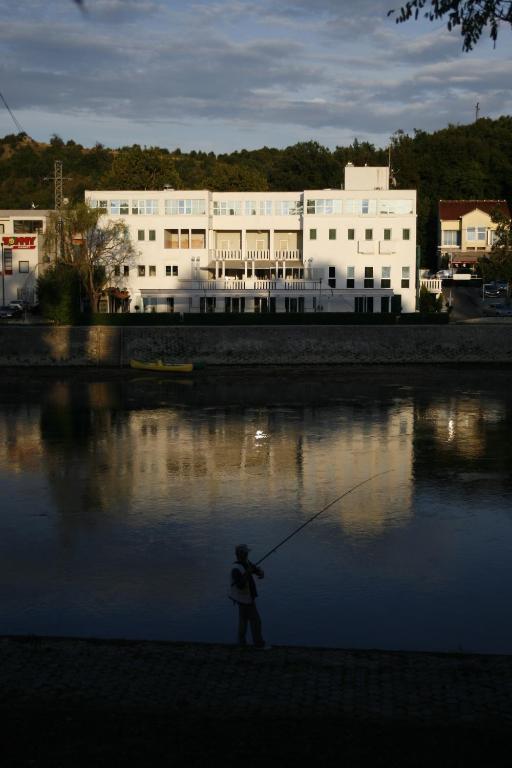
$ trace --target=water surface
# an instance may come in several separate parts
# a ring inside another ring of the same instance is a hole
[[[512,396],[509,370],[394,368],[328,369],[321,371],[295,370],[201,372],[195,377],[176,380],[143,375],[3,373],[0,383],[0,591],[2,632],[229,642],[235,638],[236,613],[226,597],[234,544],[248,542],[256,560],[334,498],[371,475],[385,472],[335,505],[266,561],[259,601],[267,640],[277,644],[454,651],[512,652],[509,591],[512,580]]]

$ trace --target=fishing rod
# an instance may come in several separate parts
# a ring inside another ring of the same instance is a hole
[[[328,504],[302,524],[260,559],[253,565],[257,566],[304,528],[334,505],[363,485],[373,480],[378,477],[389,473],[395,471],[394,468],[383,472],[377,473],[367,478],[354,486],[339,496]]]

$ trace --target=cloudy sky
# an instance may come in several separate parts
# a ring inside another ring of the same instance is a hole
[[[86,14],[70,0],[0,0],[1,91],[26,133],[44,142],[53,134],[89,145],[100,142],[112,147],[135,143],[220,152],[266,145],[281,147],[312,138],[330,147],[350,143],[355,137],[384,146],[394,130],[432,129],[472,121],[477,100],[483,117],[512,113],[510,29],[503,30],[495,50],[487,40],[470,53],[463,55],[460,34],[447,31],[443,23],[412,22],[398,26],[385,13],[401,3],[390,0],[195,0],[85,0]],[[4,108],[0,113],[0,135],[17,131]]]

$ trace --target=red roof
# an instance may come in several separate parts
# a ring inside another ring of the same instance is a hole
[[[456,220],[477,208],[482,211],[490,215],[497,210],[510,219],[511,215],[508,203],[504,200],[439,200],[439,218],[442,220]]]

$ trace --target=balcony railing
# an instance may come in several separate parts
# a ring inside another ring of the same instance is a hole
[[[211,260],[224,261],[297,261],[302,261],[302,249],[278,250],[272,252],[268,249],[249,249],[245,251],[238,249],[211,249],[209,255]]]
[[[321,280],[287,279],[280,279],[264,280],[252,278],[247,278],[242,280],[221,278],[216,280],[206,280],[184,279],[179,280],[180,287],[190,290],[203,291],[244,291],[248,290],[261,291],[296,291],[319,290],[321,284]]]

